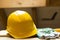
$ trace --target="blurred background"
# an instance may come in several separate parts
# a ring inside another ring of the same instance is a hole
[[[10,0],[9,1],[5,0],[1,0],[0,3],[0,30],[6,29],[7,23],[7,19],[10,13],[11,13],[17,10],[21,10],[29,12],[33,19],[34,23],[35,23],[37,28],[43,28],[47,27],[56,28],[60,28],[60,0],[28,0],[30,1],[26,0],[25,1],[23,0],[18,1],[20,0],[12,0],[14,1]]]

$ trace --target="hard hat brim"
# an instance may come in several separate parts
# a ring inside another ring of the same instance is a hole
[[[36,33],[37,35],[37,30],[35,26],[35,29],[31,32],[24,34],[20,35],[22,34],[18,35],[14,34],[9,31],[9,29],[7,29],[7,30],[12,37],[15,38],[27,38],[35,35]],[[23,37],[23,35],[24,35],[24,36]]]

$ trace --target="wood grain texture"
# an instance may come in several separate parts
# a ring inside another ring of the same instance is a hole
[[[36,7],[45,6],[46,2],[46,0],[0,0],[0,8],[9,8],[22,7]]]
[[[0,37],[0,40],[45,40],[47,39],[42,39],[36,38],[32,38],[20,39],[16,39],[8,37]],[[49,39],[52,40],[60,40],[60,39]]]
[[[49,0],[49,6],[60,6],[60,0]]]
[[[0,30],[7,28],[6,27],[7,18],[5,13],[4,10],[5,9],[0,9]]]
[[[32,38],[20,39],[16,39],[8,37],[0,37],[0,40],[41,40],[37,38]]]
[[[37,27],[38,24],[37,23],[37,8],[32,8],[32,13],[33,17],[32,15],[33,20]]]

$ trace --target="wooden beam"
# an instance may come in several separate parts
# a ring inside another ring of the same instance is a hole
[[[0,9],[0,30],[7,28],[6,27],[7,19],[6,15],[4,11],[4,9]]]
[[[19,7],[17,8],[24,7],[42,7],[46,6],[46,0],[0,0],[0,8],[16,8]]]
[[[37,8],[32,8],[32,13],[33,17],[32,15],[33,19],[33,20],[37,27],[38,23],[37,25]]]

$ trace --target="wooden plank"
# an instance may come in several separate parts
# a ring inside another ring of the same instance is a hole
[[[60,0],[0,0],[0,8],[19,8],[23,7],[21,8],[26,7],[41,7],[54,6],[60,6]]]
[[[0,9],[0,30],[5,29],[6,28],[6,24],[7,18],[5,14],[4,9]]]
[[[49,6],[60,6],[60,0],[49,0]]]
[[[0,37],[0,40],[40,40],[37,38],[30,38],[20,39],[16,39],[8,37]]]
[[[33,20],[37,27],[38,23],[37,25],[37,8],[32,8],[32,13],[33,17],[32,15],[33,19]]]
[[[42,7],[46,6],[46,0],[0,0],[0,8],[13,8],[20,7],[18,8],[23,7]]]

